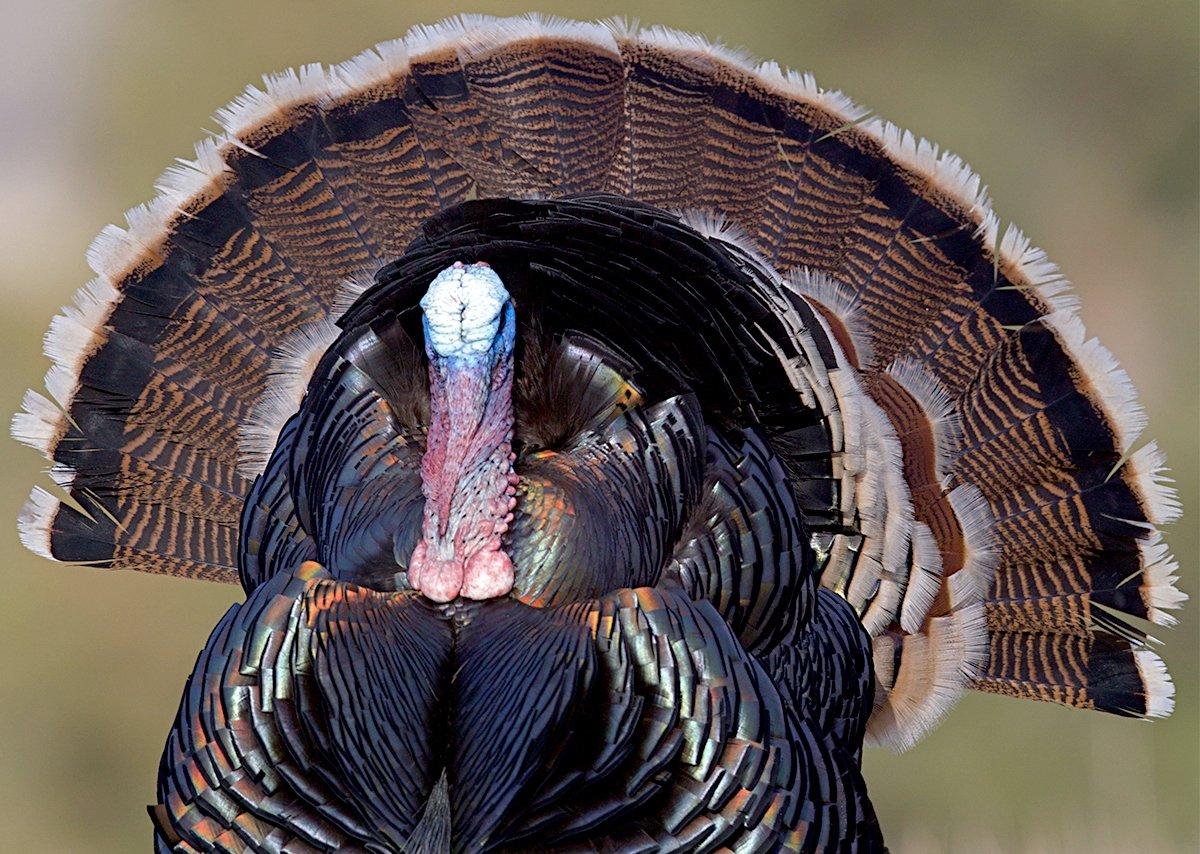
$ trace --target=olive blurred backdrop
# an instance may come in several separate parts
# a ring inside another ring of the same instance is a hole
[[[1001,217],[1018,222],[1076,282],[1088,327],[1116,353],[1135,380],[1150,415],[1150,431],[1168,451],[1189,514],[1169,533],[1189,594],[1196,596],[1198,477],[1198,27],[1196,2],[915,2],[781,2],[698,4],[649,0],[546,2],[539,11],[584,18],[620,15],[701,32],[815,75],[891,120],[958,152],[985,177]],[[89,276],[83,252],[99,228],[151,194],[151,183],[174,156],[187,155],[214,110],[262,73],[313,60],[336,62],[420,23],[467,10],[506,14],[528,11],[530,2],[180,2],[0,0],[0,347],[0,410],[15,411],[24,388],[41,382],[40,337],[51,316]],[[23,551],[11,523],[41,467],[35,454],[13,444],[0,457],[0,577],[4,603],[0,634],[0,849],[12,851],[135,851],[149,848],[147,818],[159,753],[186,675],[213,624],[240,592],[234,587],[54,565]],[[993,697],[969,695],[931,736],[904,756],[871,750],[865,772],[894,850],[1196,850],[1198,785],[1198,610],[1185,611],[1180,628],[1160,632],[1178,689],[1178,711],[1171,719],[1150,724]]]

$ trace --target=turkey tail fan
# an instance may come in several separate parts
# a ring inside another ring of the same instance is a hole
[[[217,113],[225,131],[161,177],[158,198],[101,232],[88,255],[97,276],[53,324],[46,340],[49,398],[31,391],[13,424],[14,436],[45,454],[69,503],[37,488],[19,522],[25,545],[53,559],[225,580],[237,579],[239,509],[304,388],[332,326],[359,290],[344,283],[402,255],[430,217],[473,197],[548,198],[600,191],[673,211],[731,258],[770,283],[778,328],[763,333],[782,377],[763,397],[788,395],[812,416],[790,424],[751,424],[778,453],[823,566],[823,585],[850,600],[873,639],[877,690],[869,738],[902,748],[923,734],[967,687],[1143,717],[1170,713],[1174,688],[1139,621],[1166,623],[1182,600],[1159,528],[1180,513],[1155,445],[1136,446],[1145,421],[1126,376],[1106,349],[1085,335],[1057,269],[1014,228],[1003,232],[977,177],[956,157],[881,120],[804,76],[677,32],[546,19],[465,17],[421,28],[334,67],[308,66],[268,78]],[[261,495],[255,505],[289,525],[295,511],[286,495]],[[291,553],[310,558],[312,545],[297,539]]]

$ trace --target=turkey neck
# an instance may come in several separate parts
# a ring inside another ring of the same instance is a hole
[[[430,425],[421,470],[424,505],[421,537],[409,563],[409,584],[435,602],[448,602],[460,596],[469,599],[486,599],[506,595],[513,586],[513,568],[501,541],[512,519],[517,478],[513,468],[512,436],[513,428],[512,394],[515,318],[512,305],[497,276],[485,265],[455,265],[438,276],[424,300],[426,348],[429,357]]]

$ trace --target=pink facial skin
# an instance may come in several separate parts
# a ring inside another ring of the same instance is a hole
[[[506,303],[507,323],[488,352],[444,357],[427,342],[430,364],[431,419],[426,452],[422,462],[422,478],[425,500],[422,535],[409,560],[408,579],[411,586],[435,602],[448,602],[457,597],[480,600],[504,596],[513,588],[513,566],[502,546],[502,538],[512,520],[517,476],[513,469],[512,436],[513,323],[511,303]]]

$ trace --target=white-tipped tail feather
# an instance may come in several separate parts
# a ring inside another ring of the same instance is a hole
[[[724,213],[707,209],[686,209],[677,213],[681,222],[707,238],[720,241],[734,247],[744,254],[753,258],[763,267],[774,272],[761,254],[761,250],[743,226],[728,217]]]
[[[185,209],[195,198],[211,192],[231,174],[222,154],[222,150],[216,141],[206,137],[194,146],[194,159],[179,158],[161,174],[155,183],[155,189],[178,209]]]
[[[1177,588],[1177,576],[1178,564],[1157,530],[1139,542],[1143,572],[1143,581],[1140,591],[1147,608],[1149,619],[1158,625],[1174,625],[1178,620],[1168,611],[1179,609],[1188,598],[1187,594]]]
[[[677,51],[685,55],[689,54],[710,61],[718,62],[753,73],[758,61],[747,50],[731,47],[719,42],[715,42],[700,34],[685,32],[658,25],[654,25],[637,31],[636,37],[639,42],[671,51]]]
[[[1145,717],[1150,718],[1163,718],[1171,715],[1175,706],[1175,686],[1161,658],[1154,652],[1146,647],[1134,651],[1134,659],[1144,686],[1146,708]]]
[[[105,325],[119,299],[118,291],[104,278],[98,276],[78,291],[72,304],[63,308],[63,313],[55,317],[43,339],[43,352],[53,363],[45,378],[45,385],[51,396],[65,412],[69,409],[79,385],[79,376],[86,361],[104,342],[107,336]]]
[[[1089,396],[1093,404],[1101,411],[1119,438],[1119,447],[1122,452],[1126,452],[1146,427],[1147,420],[1146,413],[1138,401],[1135,389],[1129,375],[1120,367],[1112,353],[1095,338],[1087,339],[1083,322],[1075,315],[1065,311],[1056,311],[1042,318],[1071,358],[1090,388]]]
[[[329,72],[320,63],[310,63],[295,69],[288,69],[263,77],[263,89],[248,84],[243,92],[228,104],[216,111],[215,118],[228,134],[235,136],[247,134],[279,114],[298,105],[315,102],[326,96],[330,88]]]
[[[1166,525],[1177,520],[1182,512],[1173,478],[1169,477],[1164,454],[1153,440],[1135,452],[1126,463],[1127,477],[1141,502],[1150,522],[1156,525]]]
[[[1006,229],[1000,243],[1000,256],[1006,266],[1005,272],[1009,280],[1018,283],[1009,287],[1022,288],[1032,287],[1040,298],[1046,302],[1051,312],[1062,311],[1072,313],[1078,309],[1079,303],[1078,297],[1072,292],[1070,283],[1042,249],[1032,245],[1031,241],[1011,223]]]
[[[855,103],[850,97],[837,90],[827,90],[819,87],[813,74],[784,68],[774,61],[763,61],[751,70],[765,87],[778,92],[786,97],[795,98],[812,103],[839,117],[845,125],[857,125],[867,120],[871,115],[871,110]]]
[[[26,391],[22,400],[22,409],[14,415],[11,424],[11,435],[19,442],[38,451],[46,460],[51,460],[53,449],[66,431],[67,423],[65,415],[52,401],[32,389]]]
[[[908,581],[908,562],[913,514],[911,495],[904,477],[902,449],[894,428],[883,409],[867,396],[862,405],[866,416],[865,427],[873,438],[868,445],[867,476],[864,480],[864,488],[858,499],[859,513],[865,520],[874,516],[882,524],[878,534],[867,534],[874,525],[864,525],[864,535],[869,538],[864,553],[878,560],[877,573],[866,573],[862,567],[857,569],[847,596],[853,604],[866,604],[861,618],[869,634],[874,635],[883,630],[897,614],[904,589]],[[872,486],[873,475],[878,475],[878,487]]]
[[[885,120],[871,119],[862,124],[862,129],[880,141],[886,151],[900,163],[928,179],[931,183],[956,200],[977,222],[979,231],[994,231],[996,226],[986,188],[977,174],[958,156]],[[994,243],[993,237],[987,243]]]
[[[409,52],[402,37],[383,42],[331,68],[329,77],[330,89],[322,99],[322,105],[327,105],[365,90],[394,81],[407,73],[410,65]]]
[[[62,309],[62,314],[55,318],[50,329],[43,338],[43,352],[55,363],[78,372],[86,355],[90,355],[94,346],[104,335],[104,327],[120,298],[117,289],[105,278],[97,277],[77,291],[73,302]],[[64,319],[70,322],[57,331],[54,324]]]
[[[459,42],[469,31],[491,27],[498,19],[493,16],[474,14],[462,14],[431,24],[421,24],[413,26],[405,35],[403,39],[410,58],[415,61],[447,49],[456,47]]]
[[[20,540],[24,547],[44,558],[53,559],[50,542],[50,530],[60,505],[59,499],[41,487],[35,486],[18,516],[18,532]]]
[[[531,13],[518,17],[492,19],[488,26],[469,30],[457,45],[465,59],[484,58],[498,49],[516,43],[541,39],[557,39],[585,44],[615,58],[621,55],[612,31],[602,23],[577,21],[556,16]]]

